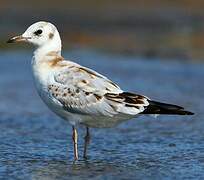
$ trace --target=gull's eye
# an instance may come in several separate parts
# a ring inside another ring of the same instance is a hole
[[[37,36],[41,34],[42,34],[42,30],[40,29],[38,30],[33,33]]]

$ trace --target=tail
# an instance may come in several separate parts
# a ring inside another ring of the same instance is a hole
[[[177,115],[192,115],[195,114],[189,111],[184,110],[184,108],[176,105],[169,104],[153,101],[149,100],[149,104],[146,108],[141,114],[160,114]]]

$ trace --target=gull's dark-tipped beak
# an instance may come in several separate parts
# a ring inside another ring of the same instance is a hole
[[[24,42],[28,40],[29,38],[28,37],[24,37],[20,35],[21,36],[16,36],[12,38],[11,38],[6,42],[9,43],[22,42]]]

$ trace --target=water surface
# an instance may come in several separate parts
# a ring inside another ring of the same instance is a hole
[[[194,64],[187,62],[180,62],[175,60],[169,61],[164,61],[157,59],[148,60],[136,57],[129,57],[103,54],[87,50],[81,51],[66,52],[65,56],[75,60],[79,63],[92,68],[106,75],[111,79],[119,84],[123,89],[144,94],[155,99],[182,105],[196,113],[194,116],[160,116],[157,118],[147,116],[132,120],[122,124],[115,128],[107,129],[91,129],[92,138],[89,150],[89,159],[85,161],[81,158],[77,163],[73,164],[71,129],[68,123],[60,119],[47,109],[38,96],[34,87],[30,66],[31,52],[13,51],[15,52],[0,52],[0,59],[1,62],[0,69],[0,179],[117,179],[204,179],[204,121],[203,110],[204,88],[203,84],[204,70],[204,64]],[[82,155],[84,130],[82,127],[79,131],[79,147],[80,155]]]

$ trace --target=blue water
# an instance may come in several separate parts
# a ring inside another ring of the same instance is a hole
[[[73,51],[65,53],[64,56],[73,59],[77,62],[94,69],[106,75],[111,79],[119,84],[123,89],[143,94],[155,99],[182,105],[196,113],[194,116],[160,116],[156,118],[148,116],[128,121],[115,128],[107,129],[91,129],[91,143],[88,150],[89,160],[82,160],[84,128],[79,129],[79,144],[80,160],[73,164],[71,129],[68,123],[60,119],[55,115],[42,103],[35,90],[32,78],[30,63],[31,56],[31,52],[16,51],[10,52],[0,52],[0,179],[204,179],[204,115],[203,111],[204,99],[204,64],[185,62],[180,62],[176,60],[163,61],[158,59],[146,59],[99,53],[88,50],[81,51]]]

